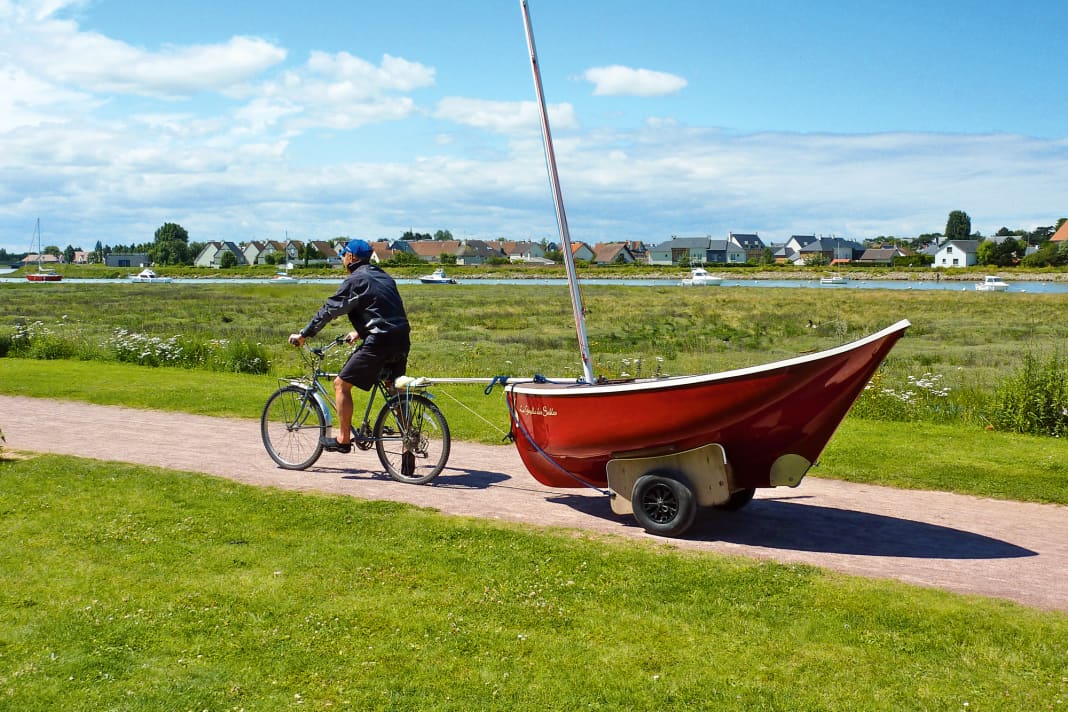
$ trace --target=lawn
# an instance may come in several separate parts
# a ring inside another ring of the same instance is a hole
[[[216,478],[121,464],[51,456],[0,462],[0,709],[27,710],[523,709],[986,710],[1059,709],[1068,703],[1068,617],[1000,602],[845,576],[805,566],[752,561],[458,518],[399,504],[255,488]]]

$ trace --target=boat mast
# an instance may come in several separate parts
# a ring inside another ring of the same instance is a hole
[[[554,200],[559,231],[563,245],[563,254],[569,286],[585,381],[592,384],[594,380],[590,352],[586,332],[583,307],[580,294],[578,290],[577,277],[569,232],[559,180],[539,68],[527,0],[520,0],[536,93],[539,107],[547,167]]]

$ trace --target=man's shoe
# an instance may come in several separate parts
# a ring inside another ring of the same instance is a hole
[[[319,442],[327,452],[349,453],[352,447],[351,443],[339,443],[334,437],[325,436],[320,437]]]

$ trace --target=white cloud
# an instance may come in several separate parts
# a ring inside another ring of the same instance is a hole
[[[287,117],[286,129],[297,131],[320,127],[335,129],[353,129],[372,123],[401,120],[415,111],[415,101],[401,93],[434,86],[435,70],[431,67],[386,54],[378,65],[344,52],[333,54],[313,51],[304,66],[284,72],[279,78],[243,87],[240,94],[254,97],[246,107],[238,112],[238,119],[262,127],[270,126]]]
[[[223,43],[164,48],[154,51],[139,48],[94,32],[81,30],[74,21],[56,19],[53,14],[67,3],[42,3],[37,5],[0,5],[0,44],[3,48],[4,61],[49,84],[74,86],[83,91],[173,97],[190,95],[202,91],[218,91],[256,76],[285,59],[286,51],[261,38],[236,36]]]
[[[434,115],[438,118],[454,122],[466,126],[488,130],[500,134],[521,134],[540,130],[540,112],[536,102],[528,101],[512,102],[483,100],[458,97],[446,97],[439,101]],[[574,109],[569,103],[548,106],[550,121],[553,131],[575,129],[578,125]]]
[[[627,96],[650,97],[664,96],[677,93],[687,86],[687,81],[683,78],[672,74],[645,69],[636,69],[618,65],[587,69],[583,75],[584,79],[594,84],[594,96]]]

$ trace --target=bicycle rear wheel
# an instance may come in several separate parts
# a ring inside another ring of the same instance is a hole
[[[448,425],[442,413],[429,398],[421,394],[406,394],[402,393],[387,400],[386,404],[379,413],[373,430],[379,459],[391,477],[400,482],[415,484],[425,484],[434,479],[446,465],[450,453],[451,439]]]
[[[315,463],[323,451],[319,438],[326,434],[326,417],[318,401],[303,389],[293,386],[286,386],[272,394],[265,405],[261,419],[261,434],[264,445],[271,458],[281,467],[286,469],[303,470]]]

